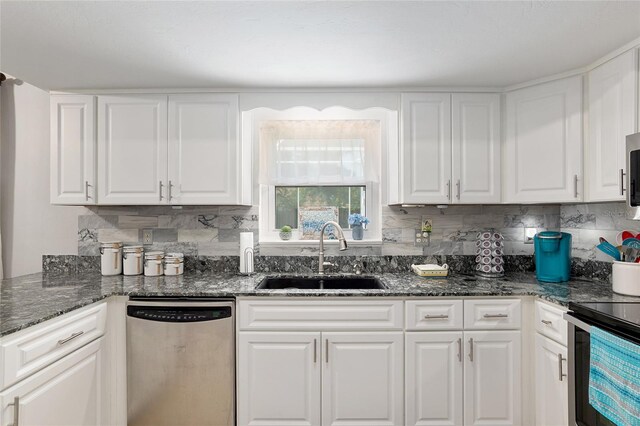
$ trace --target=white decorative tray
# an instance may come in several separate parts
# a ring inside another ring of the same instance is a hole
[[[446,264],[442,265],[442,266],[430,264],[422,265],[417,265],[413,264],[411,267],[414,273],[422,277],[448,277],[448,265]]]

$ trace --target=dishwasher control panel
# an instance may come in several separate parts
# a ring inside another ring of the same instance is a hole
[[[187,307],[141,306],[129,305],[127,308],[127,316],[147,320],[165,322],[180,322],[178,323],[209,321],[217,320],[231,317],[232,313],[232,308],[227,306],[215,307]]]

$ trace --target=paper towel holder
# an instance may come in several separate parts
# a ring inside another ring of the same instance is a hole
[[[247,275],[251,275],[254,271],[254,267],[253,258],[254,253],[253,248],[249,247],[246,247],[243,254],[244,258],[244,267],[245,271],[241,271],[241,274]]]

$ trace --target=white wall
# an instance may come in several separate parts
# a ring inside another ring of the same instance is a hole
[[[2,254],[5,278],[42,271],[42,254],[77,254],[77,217],[84,209],[80,207],[54,206],[49,204],[49,93],[26,83],[16,84],[12,81],[6,81],[0,89],[2,121],[0,139],[0,213],[2,244]]]

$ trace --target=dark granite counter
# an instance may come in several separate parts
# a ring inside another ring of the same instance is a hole
[[[95,273],[82,274],[33,274],[0,281],[0,336],[6,335],[113,295],[154,296],[232,297],[238,296],[297,297],[351,297],[355,296],[380,297],[448,297],[471,296],[534,296],[565,306],[570,302],[621,301],[631,301],[640,302],[640,298],[617,295],[613,292],[609,283],[594,280],[576,279],[566,283],[555,284],[539,283],[531,273],[512,273],[501,279],[482,279],[467,275],[453,275],[446,279],[422,278],[410,273],[376,274],[388,288],[381,290],[255,290],[256,286],[266,274],[257,274],[250,277],[227,274],[191,274],[173,277],[116,276],[104,277]]]

